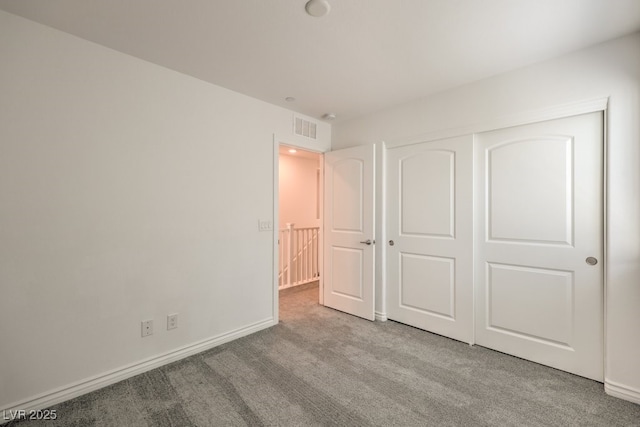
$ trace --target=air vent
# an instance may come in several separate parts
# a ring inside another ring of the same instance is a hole
[[[294,134],[316,140],[316,131],[317,129],[316,124],[307,120],[294,116]]]

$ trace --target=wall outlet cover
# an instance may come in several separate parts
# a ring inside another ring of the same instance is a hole
[[[141,322],[141,337],[145,337],[149,336],[153,334],[153,320],[147,320]]]
[[[176,312],[175,314],[171,314],[167,316],[167,330],[171,330],[177,328],[178,326],[178,315]]]

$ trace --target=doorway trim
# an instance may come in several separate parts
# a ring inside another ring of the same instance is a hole
[[[307,147],[287,140],[274,133],[273,136],[273,178],[273,187],[272,216],[273,220],[272,245],[272,280],[273,300],[272,311],[273,325],[277,325],[279,321],[279,282],[278,278],[279,270],[279,203],[279,150],[281,145],[283,145],[310,152],[323,156],[325,152]],[[324,227],[323,209],[324,203],[324,188],[323,184],[324,170],[324,160],[319,162],[320,177],[318,193],[320,207],[321,219],[321,229],[318,238],[319,239],[318,266],[321,273],[323,267],[323,251],[324,239],[323,235]],[[323,276],[324,275],[320,274],[319,281],[319,303],[323,306],[323,291],[324,287]]]

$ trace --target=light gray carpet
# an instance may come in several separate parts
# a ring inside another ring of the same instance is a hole
[[[327,425],[354,426],[640,426],[640,406],[605,395],[602,384],[483,348],[474,347],[393,322],[369,322],[317,305],[318,286],[306,285],[281,292],[280,324],[274,327],[53,407],[59,416],[58,422],[17,422],[20,427],[47,425],[64,426],[254,426],[267,425],[300,426]]]

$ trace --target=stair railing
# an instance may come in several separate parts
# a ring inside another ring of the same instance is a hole
[[[287,227],[279,230],[279,288],[281,289],[312,282],[319,279],[319,227],[295,228],[295,224],[291,223],[286,223]]]

